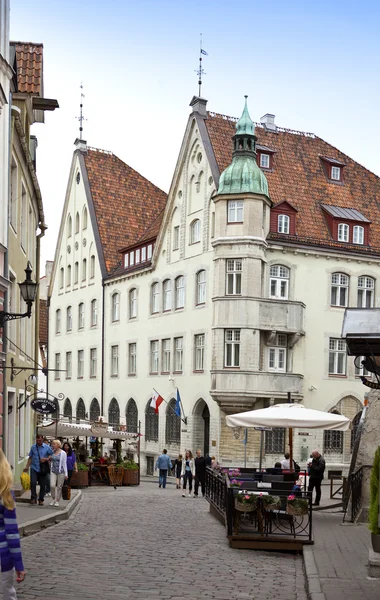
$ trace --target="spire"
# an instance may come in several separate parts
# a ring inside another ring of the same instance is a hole
[[[81,91],[80,104],[80,116],[75,118],[79,121],[79,140],[82,140],[83,136],[83,121],[88,120],[84,118],[83,113],[83,99],[85,96],[83,93],[83,83],[81,83],[80,87]]]
[[[254,135],[255,133],[255,127],[253,122],[249,114],[247,103],[247,97],[249,96],[245,95],[245,104],[242,115],[237,123],[236,128],[236,134],[241,135],[245,134]]]

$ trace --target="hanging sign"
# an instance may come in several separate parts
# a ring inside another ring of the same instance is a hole
[[[370,381],[363,376],[359,378],[361,379],[361,380],[364,385],[372,389],[380,389],[380,384],[372,381]]]
[[[56,412],[57,408],[57,403],[55,400],[51,400],[43,397],[37,397],[31,400],[31,408],[36,412],[42,414],[51,414]]]

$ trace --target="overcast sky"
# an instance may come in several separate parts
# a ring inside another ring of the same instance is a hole
[[[202,94],[207,99],[209,110],[233,116],[241,116],[244,93],[249,95],[249,110],[254,121],[269,111],[276,115],[276,123],[281,126],[315,133],[376,173],[380,175],[379,74],[380,43],[379,28],[380,6],[378,1],[328,0],[277,0],[264,2],[256,0],[229,1],[225,0],[109,0],[103,3],[92,0],[11,0],[11,39],[44,43],[44,97],[57,99],[60,106],[54,113],[46,113],[46,123],[33,126],[33,132],[38,138],[37,173],[42,190],[46,221],[49,228],[43,241],[42,261],[53,259],[75,139],[78,135],[78,123],[81,80],[84,86],[84,137],[90,146],[110,150],[162,189],[168,191],[190,109],[189,102],[198,91],[196,70],[199,56],[199,35],[203,33],[203,47],[208,53],[203,62],[205,73]]]

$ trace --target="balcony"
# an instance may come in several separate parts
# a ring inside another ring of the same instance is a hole
[[[301,302],[270,299],[263,299],[259,301],[259,330],[274,330],[286,333],[288,332],[299,333],[303,333],[304,312],[305,304]]]

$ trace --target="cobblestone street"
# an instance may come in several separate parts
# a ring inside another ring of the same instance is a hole
[[[180,492],[171,484],[164,490],[152,483],[144,483],[138,488],[95,488],[84,492],[82,501],[77,510],[69,520],[23,540],[22,545],[25,565],[28,573],[25,583],[18,587],[19,600],[40,600],[51,596],[57,600],[70,598],[84,600],[123,600],[132,598],[170,600],[210,598],[221,600],[239,599],[262,600],[306,600],[301,556],[245,550],[230,549],[223,526],[208,513],[208,504],[204,499],[182,498]]]

